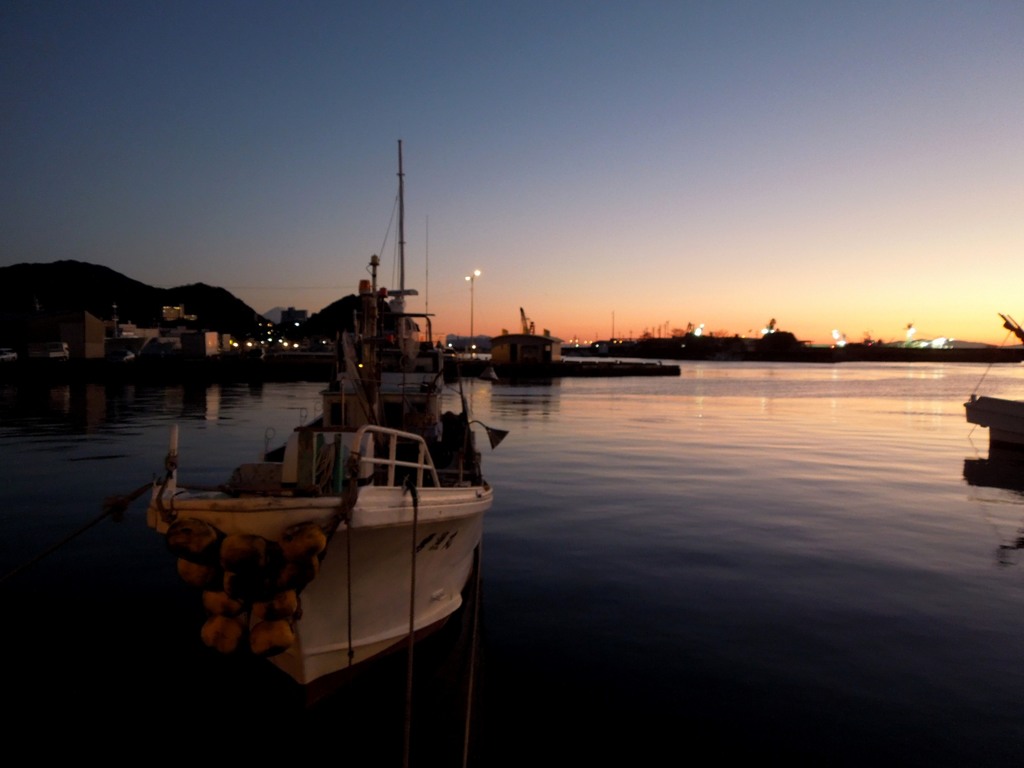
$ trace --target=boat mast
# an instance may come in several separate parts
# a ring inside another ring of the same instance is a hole
[[[398,167],[399,189],[399,248],[400,270],[400,294],[404,303],[405,279],[405,270],[404,249],[405,245],[404,230],[404,176],[402,162],[402,141],[398,140]]]
[[[417,355],[419,328],[413,320],[405,315],[406,309],[406,297],[419,295],[417,290],[405,288],[405,244],[404,221],[404,174],[402,156],[402,141],[398,140],[399,213],[399,231],[398,235],[399,251],[399,288],[388,293],[392,298],[391,307],[395,321],[395,333],[401,353],[401,366],[404,371],[410,371],[414,368]]]

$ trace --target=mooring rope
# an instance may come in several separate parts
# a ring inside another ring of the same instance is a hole
[[[328,495],[332,492],[334,483],[334,474],[337,451],[337,445],[334,441],[323,445],[319,453],[315,475],[316,492],[320,495]]]
[[[354,659],[352,603],[353,588],[352,571],[352,548],[353,528],[352,523],[354,515],[354,501],[351,505],[346,504],[347,510],[345,519],[346,527],[346,578],[347,588],[346,592],[347,606],[347,666],[351,669]],[[353,487],[358,494],[358,466],[356,462],[354,471],[350,471],[346,489],[346,493]]]
[[[353,638],[352,625],[353,627],[352,614],[352,594],[353,590],[352,579],[352,515],[350,511],[347,519],[346,526],[346,578],[347,588],[346,592],[347,608],[346,612],[347,616],[347,667],[352,668],[354,657]]]
[[[4,582],[37,563],[62,547],[109,516],[116,521],[120,520],[127,507],[136,499],[152,487],[151,483],[147,483],[126,496],[111,497],[105,500],[102,513],[98,516],[44,551],[32,559],[6,574],[0,580],[0,584]]]
[[[357,452],[353,451],[346,462],[340,503],[338,508],[327,523],[325,532],[329,543],[342,523],[346,526],[346,567],[347,635],[347,666],[351,668],[354,660],[352,612],[352,536],[354,509],[358,499],[360,458]]]
[[[463,760],[462,767],[466,768],[469,759],[470,736],[473,705],[475,666],[478,645],[479,613],[481,601],[482,561],[482,535],[476,551],[476,572],[474,584],[474,591],[472,627],[470,642],[470,655],[466,712],[464,731]]]
[[[413,693],[413,670],[415,627],[416,557],[417,559],[418,493],[413,476],[409,474],[404,481],[404,490],[410,493],[413,504],[413,511],[411,549],[411,564],[408,643],[406,689],[406,705],[404,723],[403,767],[408,768],[411,742],[412,703]]]

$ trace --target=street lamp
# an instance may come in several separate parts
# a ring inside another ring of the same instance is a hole
[[[478,268],[464,278],[470,283],[471,303],[470,343],[474,356],[476,347],[474,339],[474,287],[475,279],[481,275],[481,272]]]

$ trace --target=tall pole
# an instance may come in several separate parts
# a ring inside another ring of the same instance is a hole
[[[398,170],[399,186],[399,243],[400,265],[400,290],[405,291],[405,274],[404,251],[405,244],[404,231],[404,176],[402,164],[402,141],[398,140],[398,156],[399,166]]]
[[[481,275],[481,272],[478,268],[464,278],[470,283],[471,299],[470,335],[470,343],[474,356],[476,351],[474,327],[474,289],[475,279]]]

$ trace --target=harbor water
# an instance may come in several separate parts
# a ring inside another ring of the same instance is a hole
[[[7,721],[15,730],[46,719],[88,727],[144,722],[156,748],[168,722],[229,723],[237,738],[255,739],[269,723],[286,719],[293,732],[344,740],[359,765],[400,765],[404,748],[415,765],[511,765],[602,764],[616,756],[634,765],[726,763],[734,758],[816,765],[1018,765],[1024,739],[1024,569],[1016,545],[1024,524],[1024,460],[989,455],[987,431],[966,423],[963,402],[973,393],[1024,399],[1024,369],[1016,365],[866,364],[810,365],[686,362],[679,377],[566,379],[529,383],[467,382],[474,418],[510,434],[494,451],[478,431],[486,475],[496,490],[480,553],[480,587],[456,622],[418,657],[411,699],[405,658],[308,709],[297,708],[291,686],[264,660],[220,656],[201,645],[199,596],[179,580],[162,538],[146,527],[144,496],[118,520],[101,516],[104,498],[134,492],[162,471],[170,426],[179,425],[180,481],[215,485],[315,413],[320,384],[0,386],[0,566],[7,695],[17,708]]]

